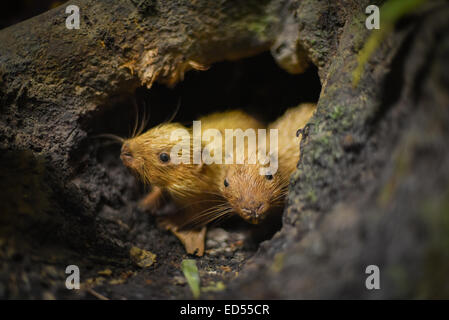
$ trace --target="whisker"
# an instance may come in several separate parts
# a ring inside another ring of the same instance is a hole
[[[150,120],[151,116],[151,107],[148,111],[148,118],[145,117],[141,131],[139,134],[142,133],[147,126]],[[144,110],[147,110],[146,103],[144,100],[143,104],[144,102]]]
[[[206,194],[218,196],[220,198],[222,198],[222,194],[218,192],[208,191],[201,191],[201,194]]]
[[[126,140],[116,135],[112,134],[99,134],[97,135],[92,136],[92,138],[107,138],[111,139],[120,143],[122,143]]]
[[[139,109],[136,101],[134,98],[134,103],[133,103],[136,114],[135,122],[134,127],[132,133],[130,137],[133,138],[136,136],[137,126],[138,128],[139,116]]]
[[[282,199],[280,198],[285,198],[287,194],[288,193],[282,193],[278,195],[277,194],[274,198],[273,196],[273,200]]]
[[[176,108],[174,112],[164,123],[171,123],[173,121],[180,109],[181,102],[181,98],[179,98]]]
[[[202,200],[190,203],[180,208],[182,209],[186,209],[194,206],[199,204],[206,203],[219,203],[215,206],[221,205],[227,202],[221,199],[205,199],[203,200]]]
[[[139,128],[136,134],[136,136],[139,136],[142,132],[144,130],[146,119],[146,109],[144,106],[143,111],[143,113],[142,122],[140,123]]]
[[[190,221],[185,225],[188,226],[195,226],[206,225],[214,221],[227,214],[231,212],[231,209],[227,208],[229,209],[224,209],[223,211],[219,211],[219,213],[214,215],[210,214],[203,218],[205,219],[199,219],[195,218],[195,219]]]
[[[226,206],[224,203],[223,205],[209,208],[201,212],[193,217],[192,220],[198,220],[198,219],[206,217],[229,209],[229,206]]]
[[[192,218],[192,221],[198,220],[199,219],[212,215],[216,213],[222,212],[224,210],[228,209],[227,207],[221,208],[217,208],[213,207],[199,213],[199,214]]]
[[[219,223],[230,217],[233,212],[234,212],[232,208],[227,208],[227,209],[222,212],[222,213],[217,216],[215,222]]]
[[[214,225],[214,226],[219,224],[230,218],[232,216],[232,212],[234,212],[231,210],[229,211],[228,211],[224,214],[220,216],[214,221],[213,220],[212,225]]]

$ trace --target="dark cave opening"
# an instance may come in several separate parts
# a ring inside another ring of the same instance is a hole
[[[223,62],[213,65],[209,70],[200,72],[194,71],[186,73],[184,81],[171,88],[157,83],[150,89],[139,87],[132,96],[111,98],[111,104],[100,108],[83,120],[82,127],[90,135],[81,144],[73,161],[78,168],[75,181],[85,181],[84,188],[100,213],[100,218],[104,213],[110,221],[115,216],[124,220],[133,225],[138,214],[133,208],[144,195],[147,189],[124,168],[119,157],[121,145],[102,139],[94,138],[99,134],[114,134],[125,138],[129,137],[136,123],[136,114],[140,123],[145,116],[150,118],[145,129],[150,128],[173,117],[173,121],[189,125],[200,116],[213,112],[234,109],[242,109],[265,123],[269,123],[282,115],[285,110],[304,102],[316,102],[322,89],[316,68],[312,67],[305,73],[300,75],[289,74],[278,66],[268,52],[257,56],[232,62]],[[273,220],[273,229],[260,228],[253,235],[256,243],[270,238],[281,226],[280,217],[277,222]],[[225,226],[230,225],[248,229],[254,228],[235,216],[222,224]],[[123,216],[124,207],[129,214]]]
[[[189,122],[205,114],[216,111],[222,111],[230,109],[241,109],[265,122],[271,122],[283,113],[287,108],[295,106],[302,102],[317,102],[321,90],[321,86],[316,68],[311,68],[303,75],[291,75],[278,67],[269,53],[265,53],[254,57],[232,62],[224,62],[215,64],[207,71],[195,71],[186,73],[184,80],[172,89],[156,84],[150,91],[143,88],[137,89],[136,96],[147,103],[153,117],[153,109],[159,111],[162,106],[166,107],[165,112],[158,112],[151,121],[150,125],[163,121],[173,113],[179,102],[181,108],[173,121]]]
[[[165,121],[173,116],[179,104],[179,109],[173,120],[187,124],[201,116],[213,112],[234,109],[241,109],[267,123],[282,115],[285,110],[304,102],[317,102],[321,91],[321,85],[316,67],[310,67],[304,74],[296,75],[289,74],[278,66],[269,53],[264,53],[257,56],[230,62],[223,62],[212,65],[208,71],[191,71],[186,73],[184,80],[172,88],[157,83],[150,89],[139,87],[132,96],[115,98],[111,104],[102,108],[83,123],[83,128],[91,135],[106,133],[111,133],[124,137],[128,137],[135,123],[137,110],[139,110],[139,121],[145,114],[150,116],[146,129]]]

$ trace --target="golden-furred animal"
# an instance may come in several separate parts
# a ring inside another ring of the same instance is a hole
[[[229,207],[236,213],[246,221],[253,224],[257,224],[264,220],[268,214],[283,206],[287,184],[279,173],[263,175],[260,174],[261,165],[259,163],[253,164],[233,164],[228,166],[223,172],[222,178],[219,180],[220,184],[221,193],[226,200]]]
[[[258,224],[266,218],[268,214],[278,211],[283,207],[288,187],[289,178],[296,168],[300,153],[299,148],[300,138],[296,135],[298,128],[302,128],[306,125],[316,108],[315,104],[302,104],[297,107],[287,110],[284,115],[268,126],[268,132],[272,129],[278,129],[278,171],[274,173],[269,173],[265,175],[261,175],[260,169],[264,166],[258,161],[252,161],[256,164],[248,164],[248,155],[245,159],[245,164],[231,164],[221,171],[222,175],[220,180],[218,180],[220,190],[222,195],[227,201],[228,207],[222,210],[231,210],[236,213],[245,220],[253,224]],[[257,157],[255,153],[249,157]]]
[[[204,250],[205,225],[221,216],[211,214],[214,208],[223,204],[219,191],[216,187],[216,180],[220,177],[223,165],[214,163],[208,164],[201,162],[197,164],[193,163],[193,132],[191,127],[186,127],[178,123],[164,123],[150,129],[144,133],[129,139],[124,140],[120,156],[124,164],[134,172],[146,183],[151,184],[153,191],[144,199],[143,204],[151,208],[163,193],[168,193],[181,210],[175,215],[162,218],[161,225],[170,230],[182,241],[188,253],[202,255]],[[200,118],[203,132],[208,129],[217,129],[221,134],[224,142],[225,129],[240,129],[244,130],[255,121],[252,117],[238,110],[211,114]],[[191,156],[189,163],[175,163],[171,157],[172,148],[179,144],[179,140],[171,140],[172,133],[176,130],[185,130],[190,136],[189,147]]]
[[[305,127],[316,110],[316,104],[310,103],[304,103],[296,107],[288,109],[283,115],[268,126],[268,129],[278,129],[278,159],[279,167],[278,169],[280,173],[287,181],[296,168],[300,155],[300,150],[299,145],[303,135],[297,137],[297,130]]]

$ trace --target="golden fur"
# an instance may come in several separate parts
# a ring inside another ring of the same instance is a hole
[[[278,171],[274,174],[268,180],[266,176],[260,174],[259,170],[261,166],[258,162],[255,164],[248,164],[248,155],[245,156],[245,165],[233,164],[228,166],[222,171],[222,177],[219,181],[219,188],[229,207],[247,221],[254,224],[260,223],[268,214],[272,210],[283,206],[288,186],[288,181],[290,176],[296,168],[300,153],[299,148],[299,144],[301,137],[296,137],[297,130],[305,126],[315,111],[316,104],[302,104],[297,107],[287,110],[284,115],[268,126],[268,134],[270,129],[278,129]],[[261,124],[253,123],[254,129],[261,128]]]
[[[159,158],[161,153],[170,154],[171,149],[180,141],[170,141],[170,137],[173,130],[184,129],[192,136],[192,129],[177,123],[165,123],[150,129],[144,133],[124,141],[122,148],[122,159],[125,165],[133,170],[143,181],[159,188],[170,195],[180,207],[184,209],[184,213],[178,215],[176,223],[181,227],[188,225],[203,225],[215,219],[218,215],[207,214],[208,210],[224,203],[219,190],[216,182],[221,176],[222,165],[213,163],[209,165],[203,164],[193,164],[193,152],[191,148],[191,160],[189,164],[174,164],[170,161],[163,163]],[[242,111],[237,110],[231,111],[214,113],[200,118],[203,132],[208,129],[218,129],[223,137],[223,147],[224,145],[225,129],[240,129],[245,130],[258,122]]]
[[[279,174],[274,174],[270,180],[264,175],[260,175],[259,169],[261,168],[260,163],[254,164],[242,164],[244,165],[235,164],[229,165],[223,173],[220,183],[221,192],[231,209],[245,220],[253,224],[259,224],[273,208],[277,208],[283,205],[287,183],[283,181],[283,177]]]
[[[218,187],[222,195],[227,200],[226,210],[236,213],[245,220],[253,224],[258,224],[263,220],[271,209],[282,205],[285,193],[285,189],[286,183],[282,181],[282,176],[275,174],[268,179],[266,175],[261,175],[259,171],[261,167],[257,158],[257,153],[249,153],[248,145],[249,141],[245,139],[244,149],[245,155],[244,160],[244,164],[233,164],[225,165],[222,171],[221,179],[217,180]],[[257,134],[257,129],[265,129],[265,125],[257,121],[248,122],[248,128],[253,128]],[[249,159],[255,160],[256,164],[250,164]],[[236,146],[234,146],[234,154],[236,151]]]
[[[268,126],[268,129],[278,129],[278,153],[279,167],[278,169],[283,177],[288,180],[291,175],[295,170],[300,156],[300,151],[299,144],[302,138],[301,134],[298,138],[296,135],[298,129],[303,129],[313,115],[316,109],[316,104],[310,103],[304,103],[296,107],[289,109],[279,118]]]
[[[161,124],[143,133],[129,139],[123,141],[121,158],[124,164],[137,174],[144,182],[157,187],[157,194],[168,193],[182,210],[176,215],[165,219],[164,223],[166,228],[174,232],[183,243],[188,253],[203,254],[205,229],[200,227],[225,217],[234,212],[251,223],[259,223],[272,208],[283,206],[289,177],[296,167],[299,157],[299,144],[300,138],[296,137],[296,129],[303,128],[315,111],[316,106],[312,104],[305,104],[290,109],[281,117],[270,125],[267,129],[279,129],[279,170],[269,179],[259,173],[260,164],[247,164],[250,155],[245,153],[246,164],[194,164],[191,157],[190,163],[173,164],[171,160],[165,162],[160,159],[162,153],[170,154],[172,148],[180,142],[170,140],[173,130],[182,129],[187,131],[192,138],[192,128],[186,127],[178,123],[167,123]],[[218,129],[222,136],[223,157],[224,161],[225,129],[253,129],[266,128],[258,121],[240,110],[214,113],[200,118],[203,132],[208,129]],[[192,140],[191,138],[190,153],[193,158]],[[148,197],[149,201],[155,201],[156,197]],[[225,178],[228,186],[224,186]]]

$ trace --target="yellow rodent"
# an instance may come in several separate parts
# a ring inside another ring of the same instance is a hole
[[[186,130],[192,136],[192,129],[177,123],[165,123],[150,129],[144,133],[132,138],[124,140],[120,156],[124,164],[138,175],[144,182],[152,185],[153,190],[143,202],[150,208],[160,197],[164,193],[168,193],[181,210],[177,214],[161,219],[161,225],[175,234],[183,243],[187,252],[201,256],[204,251],[205,224],[211,221],[213,217],[208,214],[208,210],[222,203],[218,189],[214,188],[216,180],[220,177],[223,165],[214,163],[207,165],[202,162],[198,164],[193,164],[193,152],[191,152],[191,163],[171,163],[170,154],[172,148],[180,141],[171,141],[171,135],[174,130]],[[240,128],[244,130],[257,121],[242,111],[237,110],[212,114],[200,118],[203,132],[208,129],[218,129],[224,138],[226,129],[233,129]],[[192,151],[192,139],[190,139],[190,147]]]
[[[268,126],[268,130],[273,129],[278,129],[278,171],[272,174],[260,175],[260,168],[263,167],[257,160],[255,164],[248,164],[248,157],[256,157],[256,154],[246,156],[244,165],[233,164],[226,167],[221,171],[222,175],[218,182],[218,187],[222,195],[227,201],[227,206],[222,206],[222,212],[231,211],[237,213],[245,220],[253,224],[257,224],[264,220],[269,213],[278,211],[284,204],[288,186],[289,177],[295,170],[300,155],[299,146],[301,137],[296,137],[297,130],[305,126],[315,111],[317,105],[313,104],[302,104],[297,107],[287,110],[284,115]]]
[[[295,170],[300,156],[300,150],[299,146],[302,136],[297,136],[298,129],[304,128],[316,110],[316,104],[310,103],[299,104],[297,107],[288,109],[283,115],[268,126],[268,129],[278,129],[278,153],[279,167],[278,169],[280,173],[287,181]]]

